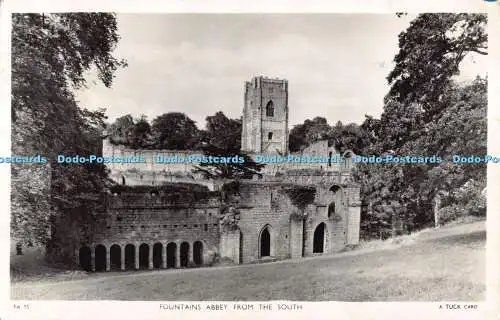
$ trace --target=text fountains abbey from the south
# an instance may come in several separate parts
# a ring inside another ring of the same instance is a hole
[[[119,185],[105,200],[105,211],[95,214],[93,225],[85,227],[67,248],[75,253],[76,262],[84,269],[98,271],[184,267],[210,265],[223,260],[238,264],[309,256],[337,252],[350,245],[359,243],[360,213],[359,186],[351,180],[350,152],[342,154],[325,140],[314,143],[299,153],[305,155],[346,156],[344,163],[266,165],[261,176],[253,179],[228,182],[208,180],[193,174],[191,163],[159,164],[154,161],[156,155],[193,154],[195,151],[133,150],[120,145],[115,145],[104,139],[102,152],[104,156],[144,156],[145,163],[108,165],[113,180]],[[244,99],[242,129],[242,150],[253,156],[260,154],[288,154],[288,81],[258,76],[244,84]]]

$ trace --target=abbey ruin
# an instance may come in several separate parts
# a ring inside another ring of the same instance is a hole
[[[319,141],[302,150],[301,155],[322,155],[342,158],[343,162],[330,162],[323,164],[269,164],[262,171],[262,175],[249,180],[227,181],[212,181],[193,174],[191,164],[157,164],[154,160],[157,155],[192,154],[196,151],[146,150],[131,150],[104,140],[102,151],[103,156],[143,156],[146,163],[132,164],[113,164],[108,166],[112,178],[119,186],[106,196],[104,212],[96,213],[92,224],[74,247],[76,261],[83,269],[97,271],[178,268],[211,265],[215,262],[223,260],[238,264],[298,258],[337,252],[350,245],[359,243],[360,213],[359,187],[351,178],[351,152],[341,153],[326,141]],[[260,154],[289,154],[288,149],[288,84],[286,80],[272,79],[259,76],[245,83],[242,131],[242,150],[253,156]]]

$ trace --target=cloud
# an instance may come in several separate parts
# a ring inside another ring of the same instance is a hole
[[[145,113],[150,120],[166,112],[179,111],[185,113],[203,128],[206,117],[220,110],[230,117],[239,118],[243,107],[243,86],[245,81],[256,75],[284,78],[289,81],[290,124],[296,124],[317,116],[326,117],[331,125],[339,120],[346,123],[363,121],[365,113],[377,116],[381,113],[383,97],[389,91],[385,78],[392,68],[392,60],[397,50],[397,36],[408,24],[409,19],[399,19],[392,15],[178,15],[158,14],[154,15],[119,15],[119,32],[122,38],[115,55],[128,59],[129,67],[118,72],[112,89],[107,89],[102,86],[92,86],[78,95],[81,105],[89,107],[106,106],[111,119],[130,113],[136,118]]]

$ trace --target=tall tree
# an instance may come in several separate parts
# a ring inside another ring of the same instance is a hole
[[[130,139],[133,133],[135,125],[133,117],[129,113],[116,119],[109,127],[108,133],[110,137],[110,140],[112,143],[128,145],[130,143]]]
[[[412,21],[408,29],[399,35],[399,53],[394,57],[395,67],[387,78],[391,88],[387,98],[406,104],[413,102],[418,102],[423,111],[429,111],[442,106],[435,104],[446,89],[450,85],[452,76],[459,74],[460,70],[460,64],[466,55],[473,53],[483,55],[487,55],[487,35],[485,31],[487,16],[483,14],[428,13],[420,15]]]
[[[226,150],[226,151],[236,153],[240,151],[241,147],[241,140],[242,124],[240,120],[227,118],[222,111],[220,111],[211,116],[206,117],[206,135],[203,140],[210,145]]]
[[[171,112],[159,116],[154,119],[151,127],[155,142],[157,143],[157,149],[183,150],[192,149],[197,143],[199,139],[199,131],[194,121],[183,113],[175,112]]]
[[[133,148],[147,148],[153,145],[151,133],[152,134],[151,126],[147,120],[147,118],[145,115],[141,115],[141,116],[135,123],[133,128],[131,146]]]
[[[486,16],[479,14],[421,14],[399,36],[399,51],[395,58],[395,67],[387,79],[391,87],[385,99],[385,106],[380,120],[367,119],[363,125],[367,129],[374,143],[366,150],[370,153],[380,155],[389,151],[397,155],[434,155],[446,158],[461,152],[485,153],[486,129],[486,91],[485,80],[477,80],[470,86],[458,86],[453,81],[453,76],[459,74],[461,62],[467,54],[486,54],[487,38],[485,31]],[[424,165],[359,165],[355,172],[362,184],[364,203],[371,205],[362,222],[363,231],[373,235],[379,232],[393,232],[398,225],[407,231],[425,226],[432,222],[433,205],[436,195],[444,190],[450,196],[445,200],[453,202],[453,195],[467,184],[481,187],[482,183],[470,183],[474,174],[481,179],[485,174],[483,167],[477,166],[470,171],[474,173],[468,176],[463,167],[437,163]]]
[[[111,86],[115,71],[127,63],[116,58],[111,54],[119,40],[115,16],[107,13],[64,13],[60,14],[12,14],[12,154],[42,154],[48,156],[49,166],[43,175],[40,165],[12,165],[12,204],[11,235],[25,242],[46,244],[50,238],[48,230],[55,232],[57,222],[62,218],[78,219],[89,214],[80,210],[83,206],[90,211],[100,203],[88,194],[100,192],[106,183],[106,171],[102,165],[76,166],[63,166],[55,163],[55,156],[61,153],[82,155],[94,153],[99,142],[100,131],[104,125],[104,111],[92,112],[80,109],[75,102],[73,91],[86,85],[84,73],[93,66],[97,71],[98,77],[107,87]],[[39,192],[32,193],[24,185],[40,185]],[[35,179],[28,183],[27,176]]]
[[[200,148],[206,157],[229,157],[238,156],[243,160],[242,163],[200,163],[194,170],[194,172],[201,173],[207,178],[218,179],[228,179],[251,178],[254,174],[259,174],[264,165],[255,163],[251,157],[241,151],[241,135],[242,127],[241,120],[227,118],[224,113],[219,111],[215,115],[206,117],[206,129]]]
[[[294,152],[299,151],[305,147],[319,140],[327,138],[330,128],[326,119],[322,117],[315,117],[313,120],[307,119],[301,124],[294,126],[290,132],[289,143],[289,151]]]

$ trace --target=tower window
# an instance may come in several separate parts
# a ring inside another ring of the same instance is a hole
[[[268,134],[268,140],[272,140],[273,136],[273,134],[274,133],[270,132]]]
[[[266,106],[266,116],[271,117],[275,116],[274,115],[274,106],[272,101],[269,101]]]

